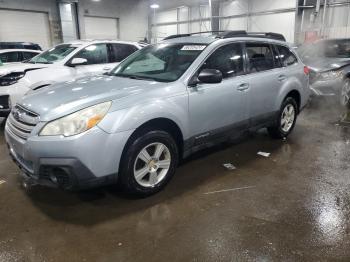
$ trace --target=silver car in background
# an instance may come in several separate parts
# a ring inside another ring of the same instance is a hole
[[[118,182],[130,193],[144,196],[155,193],[164,187],[174,174],[179,159],[207,147],[236,137],[248,130],[255,130],[266,127],[272,136],[278,138],[286,137],[293,130],[298,114],[307,103],[310,91],[308,84],[308,70],[287,43],[273,39],[270,34],[255,35],[227,32],[217,36],[174,36],[156,45],[146,47],[130,56],[107,75],[90,77],[51,86],[25,96],[15,107],[7,121],[5,134],[10,153],[14,160],[23,171],[23,176],[34,183],[68,189],[85,188]]]
[[[330,39],[328,40],[321,40],[315,43],[302,46],[298,48],[298,52],[300,55],[302,60],[310,69],[310,86],[315,96],[335,96],[338,98],[342,106],[350,107],[350,39]]]

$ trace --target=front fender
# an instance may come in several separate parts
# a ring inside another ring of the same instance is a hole
[[[138,127],[151,120],[159,118],[165,118],[171,120],[177,124],[181,131],[185,140],[189,136],[189,132],[188,128],[189,124],[188,113],[188,100],[185,94],[160,100],[155,99],[146,103],[139,104],[129,108],[123,109],[108,113],[107,116],[97,125],[106,132],[110,133],[114,133],[137,129]]]

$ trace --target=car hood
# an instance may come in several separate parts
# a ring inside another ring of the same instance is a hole
[[[311,69],[316,72],[322,72],[331,70],[335,70],[341,68],[345,66],[350,65],[350,58],[332,58],[322,57],[324,58],[307,59],[303,62]]]
[[[96,104],[108,101],[115,101],[131,95],[136,95],[154,90],[158,87],[162,86],[166,83],[117,77],[111,76],[98,75],[91,77],[87,77],[61,83],[55,84],[27,94],[22,99],[19,103],[26,108],[40,115],[41,121],[49,121],[63,116]],[[143,99],[140,97],[139,101]],[[116,107],[113,108],[117,111]]]
[[[10,73],[17,72],[23,72],[25,71],[39,69],[48,67],[50,65],[44,64],[39,64],[21,63],[13,63],[9,64],[4,64],[4,65],[0,67],[0,77],[6,75]]]

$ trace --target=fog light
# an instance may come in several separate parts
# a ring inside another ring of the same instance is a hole
[[[51,174],[50,176],[50,180],[54,183],[57,184],[58,182],[58,180],[56,176]]]

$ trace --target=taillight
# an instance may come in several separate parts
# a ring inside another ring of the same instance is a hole
[[[309,75],[310,71],[310,68],[306,66],[304,66],[304,73],[305,75]]]

